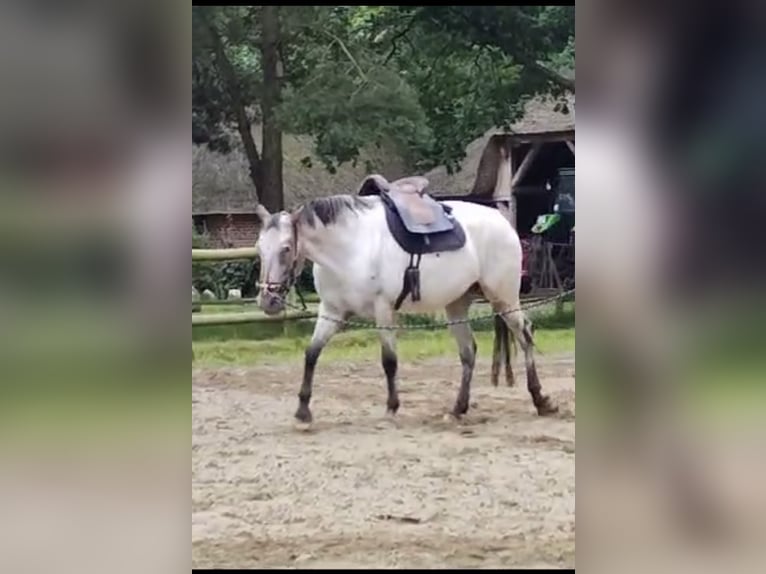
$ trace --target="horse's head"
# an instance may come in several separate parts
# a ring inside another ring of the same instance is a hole
[[[286,302],[286,296],[295,283],[300,270],[300,257],[298,251],[297,230],[294,216],[284,211],[271,215],[266,208],[259,204],[255,210],[261,225],[257,244],[260,258],[260,288],[259,305],[267,315],[274,315],[284,310]]]

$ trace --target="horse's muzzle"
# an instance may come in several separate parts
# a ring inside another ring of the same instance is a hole
[[[260,306],[267,315],[274,315],[283,311],[285,307],[285,299],[281,292],[273,291],[265,288],[261,290],[260,299]]]

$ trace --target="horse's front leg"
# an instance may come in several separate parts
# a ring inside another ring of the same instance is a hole
[[[303,423],[309,423],[313,420],[309,405],[312,394],[313,377],[316,364],[323,348],[339,330],[342,324],[341,317],[329,313],[321,303],[318,312],[318,317],[310,344],[306,347],[303,379],[299,394],[299,406],[294,417]]]
[[[379,301],[376,305],[375,316],[376,314],[376,324],[380,329],[379,331],[381,343],[381,359],[382,365],[386,378],[388,395],[387,402],[387,414],[391,415],[395,415],[400,405],[396,382],[396,378],[398,363],[396,351],[396,332],[392,328],[394,325],[394,313],[389,304],[383,301]]]

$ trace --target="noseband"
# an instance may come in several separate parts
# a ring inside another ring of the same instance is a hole
[[[295,270],[297,261],[293,265],[285,281],[279,282],[270,282],[268,281],[261,284],[267,292],[278,295],[282,297],[287,294],[292,287],[296,284]]]

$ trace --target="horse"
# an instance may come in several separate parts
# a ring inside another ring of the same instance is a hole
[[[258,304],[267,315],[275,315],[285,310],[287,293],[292,288],[307,259],[313,262],[314,283],[320,300],[313,337],[305,350],[303,380],[298,394],[299,404],[294,416],[301,424],[313,422],[310,406],[315,368],[322,350],[351,316],[374,320],[379,329],[382,367],[387,384],[386,414],[394,416],[399,408],[395,324],[397,313],[429,313],[444,310],[457,345],[463,374],[452,414],[457,420],[468,412],[471,386],[477,348],[468,319],[469,306],[481,294],[515,337],[524,351],[528,390],[539,416],[554,414],[559,410],[543,392],[536,369],[532,325],[520,306],[519,295],[521,276],[522,247],[517,232],[499,211],[488,206],[462,201],[437,202],[424,192],[429,180],[414,176],[389,183],[381,175],[368,175],[355,195],[338,195],[310,200],[294,210],[271,213],[260,204],[255,209],[261,224],[257,244],[261,262]],[[413,247],[416,239],[422,247]]]

